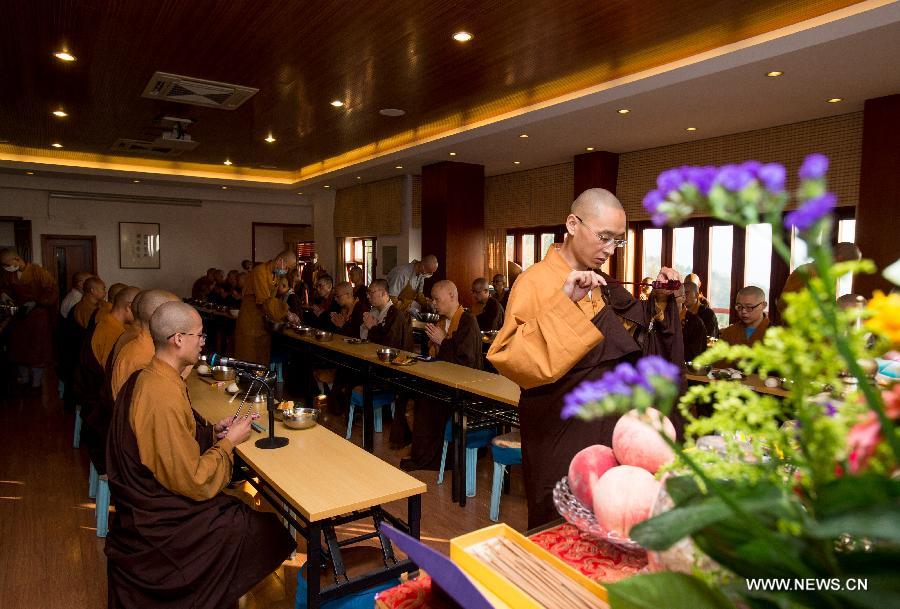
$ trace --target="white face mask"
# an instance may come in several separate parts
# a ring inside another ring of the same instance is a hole
[[[8,272],[16,272],[19,270],[18,266],[3,266],[3,269]]]

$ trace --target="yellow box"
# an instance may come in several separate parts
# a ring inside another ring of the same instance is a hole
[[[473,554],[468,552],[468,548],[490,539],[498,537],[504,537],[512,541],[536,557],[549,564],[584,588],[599,600],[598,607],[607,607],[608,598],[605,588],[596,582],[591,580],[575,569],[505,524],[497,524],[451,539],[450,544],[450,557],[463,571],[508,605],[517,609],[545,609],[539,603]]]

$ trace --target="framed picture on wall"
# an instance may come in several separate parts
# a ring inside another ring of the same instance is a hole
[[[120,242],[120,268],[133,268],[160,269],[160,225],[156,223],[119,222]]]

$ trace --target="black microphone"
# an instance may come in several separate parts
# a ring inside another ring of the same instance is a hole
[[[213,353],[209,359],[209,363],[210,367],[218,365],[227,366],[244,370],[269,372],[269,368],[262,364],[252,362],[248,362],[228,357],[218,355],[217,353]]]

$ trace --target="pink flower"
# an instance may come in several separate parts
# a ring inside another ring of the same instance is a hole
[[[851,473],[857,473],[864,468],[874,453],[878,445],[882,440],[881,425],[875,413],[870,411],[865,414],[861,419],[848,433],[849,463]],[[900,384],[895,384],[891,390],[882,392],[887,418],[894,420],[900,418]]]

